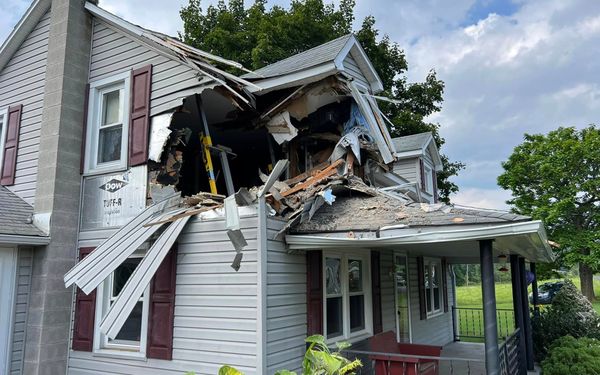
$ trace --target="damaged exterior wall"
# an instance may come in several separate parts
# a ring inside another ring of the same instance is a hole
[[[173,361],[150,359],[142,361],[133,359],[97,356],[90,352],[70,351],[68,374],[167,374],[180,375],[188,371],[194,371],[198,374],[216,374],[220,366],[226,363],[235,366],[247,374],[257,374],[257,353],[258,275],[257,250],[258,216],[242,216],[240,220],[241,229],[249,245],[243,250],[244,256],[240,270],[236,272],[230,267],[235,251],[227,235],[224,218],[201,220],[197,217],[191,218],[178,241],[178,253],[173,344]],[[97,246],[117,230],[106,230],[93,232],[84,232],[79,242],[80,247]]]
[[[201,91],[200,84],[196,71],[178,62],[158,54],[125,34],[116,30],[96,18],[94,23],[90,69],[90,83],[104,79],[109,79],[120,73],[126,72],[134,68],[152,64],[152,86],[150,108],[150,117],[182,104],[182,99],[193,93]],[[212,82],[206,79],[202,83],[207,85]]]

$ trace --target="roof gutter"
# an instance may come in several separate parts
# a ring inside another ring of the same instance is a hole
[[[291,249],[315,250],[327,248],[378,246],[411,245],[433,243],[491,239],[501,237],[521,235],[537,235],[544,247],[546,257],[553,259],[552,253],[547,241],[545,230],[540,220],[507,224],[487,227],[467,228],[437,231],[433,230],[402,235],[374,238],[349,238],[307,235],[286,235],[286,241]]]
[[[49,236],[36,236],[18,235],[0,234],[0,243],[9,244],[38,246],[45,245],[49,244],[51,239]]]

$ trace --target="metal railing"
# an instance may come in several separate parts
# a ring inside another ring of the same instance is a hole
[[[351,360],[359,359],[363,365],[355,371],[357,375],[392,374],[402,375],[415,374],[463,375],[485,375],[485,361],[483,358],[479,359],[471,359],[455,357],[439,357],[401,354],[395,353],[385,353],[347,349],[342,351],[342,355]],[[414,362],[402,361],[408,358]]]
[[[453,314],[454,340],[459,341],[463,339],[474,339],[476,340],[484,338],[484,333],[483,308],[458,307],[452,306]],[[511,309],[496,309],[498,330],[498,337],[506,337],[511,335],[515,329],[514,311]]]
[[[499,347],[500,375],[515,375],[520,373],[521,363],[519,342],[520,329],[516,329],[513,333],[506,338],[504,342]]]

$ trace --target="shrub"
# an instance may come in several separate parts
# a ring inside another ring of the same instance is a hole
[[[555,296],[551,305],[547,308],[540,312],[539,316],[532,318],[534,349],[537,360],[543,360],[546,356],[550,347],[554,341],[564,336],[570,335],[575,338],[586,337],[600,339],[600,317],[593,308],[590,302],[584,297],[570,280],[564,280],[565,284]]]
[[[570,375],[574,374],[583,375],[587,375],[600,374],[600,341],[585,337],[577,339],[571,336],[565,336],[554,341],[549,350],[546,358],[542,363],[542,370],[544,375]]]

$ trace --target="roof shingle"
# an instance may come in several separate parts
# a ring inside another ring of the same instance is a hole
[[[0,234],[9,235],[38,236],[46,237],[46,234],[36,227],[32,222],[33,207],[28,204],[19,197],[3,186],[0,186]]]

